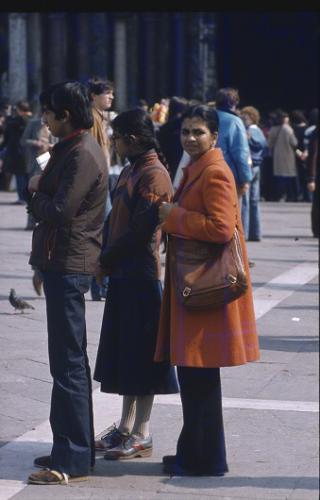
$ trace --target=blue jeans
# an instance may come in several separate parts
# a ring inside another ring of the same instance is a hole
[[[245,239],[251,241],[257,241],[261,240],[261,228],[260,205],[259,207],[260,199],[260,166],[252,167],[253,178],[251,182],[249,190],[243,195],[242,199],[242,203],[241,212],[242,222],[244,229]]]
[[[53,378],[53,385],[51,403],[50,422],[53,434],[53,445],[51,453],[52,468],[71,475],[84,475],[88,474],[90,466],[94,465],[94,441],[91,376],[87,353],[87,341],[85,315],[85,300],[84,295],[89,289],[91,277],[83,274],[66,274],[50,271],[43,272],[47,312],[48,342],[50,371]]]

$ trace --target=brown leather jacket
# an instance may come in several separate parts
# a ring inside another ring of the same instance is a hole
[[[39,186],[39,190],[33,197],[30,203],[30,209],[38,223],[33,233],[31,257],[29,263],[41,270],[52,270],[65,273],[76,273],[93,274],[100,254],[107,188],[108,177],[106,161],[100,146],[88,131],[83,131],[78,134],[60,142],[53,147],[51,157],[42,175]]]

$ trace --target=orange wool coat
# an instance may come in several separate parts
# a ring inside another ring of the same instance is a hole
[[[246,270],[249,280],[249,286],[247,292],[237,300],[219,309],[208,309],[200,311],[190,311],[177,302],[173,280],[168,257],[166,263],[165,285],[160,320],[158,338],[155,356],[155,361],[170,360],[173,365],[195,367],[218,367],[239,365],[259,359],[259,351],[249,270],[234,178],[231,170],[224,160],[221,149],[216,148],[208,151],[196,162],[186,167],[183,180],[185,192],[179,200],[179,205],[173,208],[162,227],[165,232],[191,239],[221,243],[229,241],[232,237],[236,223],[239,230]]]

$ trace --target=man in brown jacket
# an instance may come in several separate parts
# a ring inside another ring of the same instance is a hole
[[[35,459],[34,465],[47,468],[29,476],[29,484],[59,484],[86,478],[90,467],[94,465],[94,441],[90,371],[86,349],[85,299],[84,294],[88,289],[100,253],[108,177],[106,161],[101,149],[88,130],[92,127],[93,121],[90,100],[86,88],[78,82],[64,82],[52,86],[39,96],[43,111],[43,119],[53,136],[58,137],[60,141],[53,147],[51,157],[42,175],[32,177],[29,182],[30,201],[29,208],[38,223],[34,231],[30,263],[43,273],[47,310],[47,319],[50,369],[53,379],[50,419],[53,436],[53,444],[51,455]]]

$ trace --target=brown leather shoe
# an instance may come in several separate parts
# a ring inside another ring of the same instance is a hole
[[[35,466],[39,468],[51,468],[52,463],[51,460],[51,455],[46,455],[48,456],[43,456],[37,457],[35,458],[33,463],[34,465]]]
[[[104,459],[109,460],[124,460],[141,457],[147,457],[152,455],[152,439],[151,435],[146,438],[141,437],[136,435],[130,435],[124,440],[118,446],[108,450],[107,451],[104,456]]]

